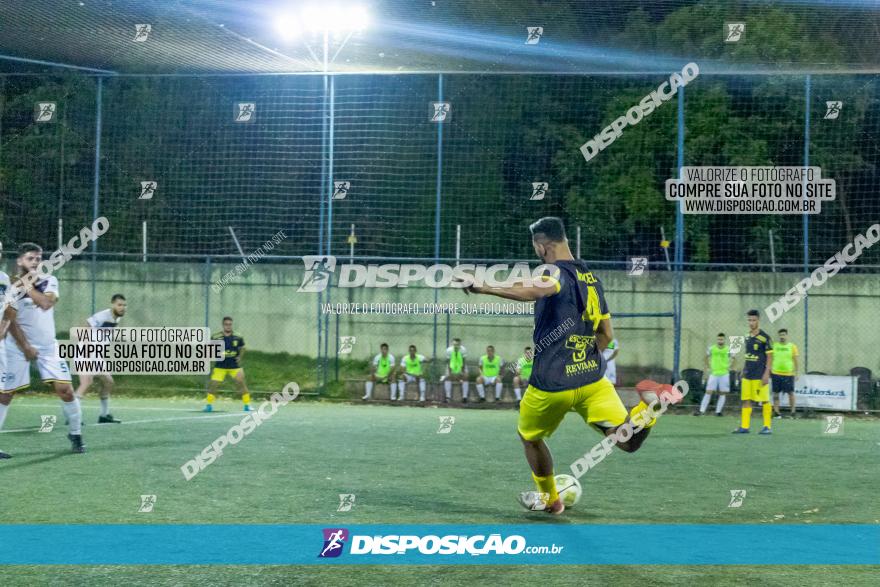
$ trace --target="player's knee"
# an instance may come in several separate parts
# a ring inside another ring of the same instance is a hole
[[[537,445],[539,441],[529,440],[522,436],[521,432],[517,432],[517,434],[521,441],[525,446],[535,446]]]
[[[0,393],[0,404],[5,405],[9,405],[11,402],[13,395],[14,394],[8,393]]]
[[[617,446],[625,452],[632,453],[638,451],[650,432],[650,428],[645,428],[641,430],[632,434],[632,435],[627,441],[618,443]]]

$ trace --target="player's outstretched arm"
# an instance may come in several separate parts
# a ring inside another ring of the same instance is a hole
[[[465,293],[475,293],[492,295],[503,298],[518,301],[534,301],[558,293],[553,282],[544,282],[543,285],[518,285],[507,287],[502,287],[480,286],[472,285],[464,289]]]

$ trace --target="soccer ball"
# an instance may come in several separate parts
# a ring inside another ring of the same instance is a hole
[[[572,507],[578,503],[582,494],[582,488],[578,480],[573,476],[566,474],[557,474],[555,478],[558,493],[565,507]]]

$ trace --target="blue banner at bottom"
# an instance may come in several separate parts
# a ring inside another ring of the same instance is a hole
[[[333,527],[318,525],[156,525],[0,525],[0,564],[181,565],[421,564],[492,564],[683,565],[880,565],[880,525],[485,525],[350,525]]]

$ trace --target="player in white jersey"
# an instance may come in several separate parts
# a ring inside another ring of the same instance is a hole
[[[606,360],[606,368],[605,375],[613,384],[617,385],[616,370],[616,363],[615,361],[619,353],[619,344],[616,338],[609,343],[609,344],[603,352],[603,355]]]
[[[6,369],[6,354],[5,339],[11,323],[15,319],[16,311],[16,306],[11,294],[11,283],[8,275],[4,272],[0,270],[0,304],[2,304],[2,312],[0,312],[0,382],[5,379]],[[8,410],[7,404],[0,403],[0,428],[1,430]],[[10,455],[0,450],[0,459],[5,459],[10,458]],[[2,256],[2,243],[0,243],[0,256]]]
[[[109,410],[109,400],[114,382],[111,374],[79,374],[79,385],[76,391],[77,398],[82,399],[90,386],[97,378],[101,385],[100,398],[100,414],[98,420],[98,424],[109,423],[122,423],[113,417]],[[126,298],[120,293],[112,295],[110,308],[98,312],[87,319],[87,326],[93,328],[114,328],[125,314],[127,306]]]
[[[18,274],[13,281],[13,287],[18,288],[22,296],[17,302],[17,315],[9,330],[13,340],[6,348],[7,368],[3,383],[4,392],[0,394],[0,405],[9,406],[14,393],[30,386],[30,362],[35,360],[42,380],[52,386],[62,402],[63,411],[68,421],[69,431],[68,438],[71,442],[73,452],[81,453],[85,452],[81,431],[82,414],[79,401],[74,392],[68,367],[65,361],[60,359],[55,338],[54,307],[58,300],[59,287],[57,278],[37,271],[42,259],[42,248],[33,243],[24,243],[19,248],[16,262]],[[27,283],[34,283],[28,288]]]

